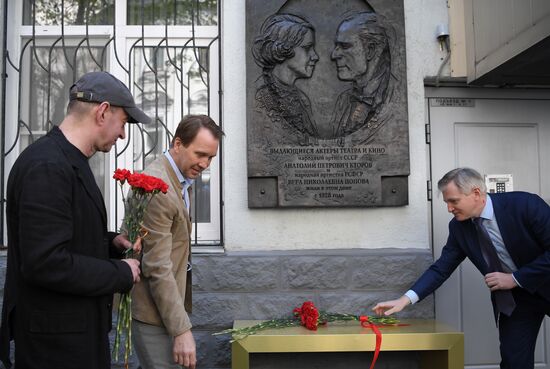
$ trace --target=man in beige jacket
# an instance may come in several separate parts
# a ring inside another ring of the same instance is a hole
[[[185,308],[187,268],[189,258],[191,223],[189,213],[189,187],[202,171],[209,167],[211,161],[216,155],[223,132],[210,117],[203,115],[188,115],[179,123],[170,150],[149,165],[144,172],[162,179],[170,186],[166,196],[154,196],[147,209],[143,224],[149,234],[143,239],[142,276],[141,280],[132,291],[133,339],[138,358],[143,369],[175,369],[183,366],[192,369],[196,368],[196,349],[189,318]]]

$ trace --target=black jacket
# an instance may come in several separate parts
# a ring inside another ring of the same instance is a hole
[[[132,273],[129,265],[113,258],[120,257],[111,245],[116,234],[107,232],[107,218],[102,195],[95,182],[86,157],[66,139],[58,128],[54,127],[48,134],[31,145],[19,156],[9,175],[7,194],[8,260],[0,336],[0,358],[9,369],[9,340],[16,338],[15,357],[17,369],[83,369],[110,368],[110,353],[108,333],[111,328],[112,296],[114,292],[127,292],[132,286]]]

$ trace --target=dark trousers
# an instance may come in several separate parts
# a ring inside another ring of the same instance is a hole
[[[542,297],[537,295],[533,295],[520,288],[514,288],[513,293],[516,303],[516,308],[510,317],[501,314],[499,318],[499,329],[501,361],[500,366],[501,369],[530,369],[534,368],[534,355],[537,337],[543,320],[545,315],[550,316],[550,302]]]

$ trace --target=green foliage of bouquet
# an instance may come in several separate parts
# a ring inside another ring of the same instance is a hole
[[[363,327],[365,322],[369,322],[369,324],[378,326],[385,325],[394,325],[400,323],[395,317],[381,316],[362,316],[344,313],[336,313],[321,311],[317,309],[312,301],[306,301],[299,307],[293,309],[293,318],[274,319],[268,320],[252,326],[240,328],[233,328],[214,333],[213,335],[232,334],[232,338],[231,342],[242,339],[259,331],[267,329],[282,328],[297,326],[303,326],[307,329],[316,331],[320,325],[324,325],[330,322],[345,321],[359,321]]]
[[[127,235],[130,242],[134,244],[138,239],[146,236],[147,231],[143,229],[142,223],[146,209],[153,196],[161,192],[166,194],[168,190],[168,185],[162,180],[156,177],[138,173],[132,173],[126,169],[116,169],[113,176],[120,186],[125,209],[125,216],[123,222],[123,228]],[[120,346],[123,336],[124,338],[124,359],[125,367],[128,368],[128,358],[131,353],[131,295],[129,291],[128,293],[121,294],[118,309],[118,314],[113,352],[114,360],[118,361]],[[132,195],[125,199],[124,193],[124,184],[127,182],[130,186]],[[134,258],[136,256],[132,247],[125,252],[125,258]]]

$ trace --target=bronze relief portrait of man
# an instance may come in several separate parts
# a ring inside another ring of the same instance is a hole
[[[257,0],[247,0],[247,118],[249,197],[249,207],[315,207],[398,206],[407,204],[409,164],[403,1],[363,0],[296,0],[264,2]]]
[[[331,54],[331,58],[336,64],[338,78],[343,81],[349,81],[352,85],[338,96],[331,122],[335,137],[342,137],[350,134],[360,129],[368,130],[367,135],[373,134],[382,122],[377,118],[384,104],[391,98],[391,91],[393,87],[391,69],[391,57],[385,28],[379,24],[377,15],[373,12],[361,12],[349,16],[342,21],[337,30],[334,48]]]

